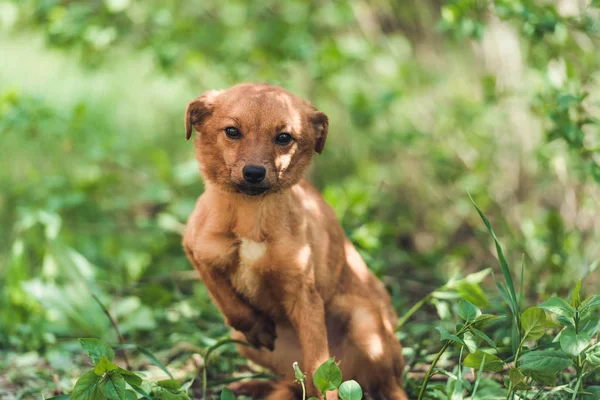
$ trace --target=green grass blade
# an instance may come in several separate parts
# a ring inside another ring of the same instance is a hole
[[[501,295],[509,307],[513,315],[516,315],[512,303],[508,294],[506,290],[500,281],[496,278],[494,274],[492,273],[493,278],[496,285],[499,290]]]
[[[525,254],[522,255],[521,272],[520,289],[519,293],[518,304],[518,312],[520,313],[522,309],[522,304],[524,288],[524,270],[525,266],[524,261]]]
[[[513,305],[513,309],[517,311],[517,298],[512,278],[508,264],[505,257],[501,246],[489,221],[482,212],[476,204],[473,199],[469,193],[469,197],[494,240],[500,265],[504,279],[506,284],[509,297]]]
[[[153,364],[159,368],[164,372],[172,379],[174,379],[173,375],[171,374],[164,364],[157,359],[151,352],[144,348],[137,346],[137,350],[141,353],[145,355],[152,363]]]

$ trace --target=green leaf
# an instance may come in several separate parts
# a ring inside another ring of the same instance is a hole
[[[464,344],[463,340],[461,339],[457,336],[449,333],[445,328],[441,327],[435,327],[435,329],[439,331],[440,335],[440,340],[444,341],[447,340],[454,342],[461,343],[459,344]]]
[[[173,375],[171,374],[164,364],[157,359],[151,352],[144,348],[137,346],[137,350],[146,356],[154,365],[158,367],[164,372],[172,379],[174,379]]]
[[[138,385],[133,384],[130,382],[128,382],[135,391],[140,394],[146,399],[149,400],[155,400],[146,392]]]
[[[87,372],[80,377],[77,381],[73,390],[71,394],[71,400],[105,400],[105,397],[101,391],[98,385],[101,379],[98,375],[96,375],[93,369]]]
[[[497,316],[489,314],[482,314],[476,318],[475,319],[471,325],[477,328],[480,329],[488,324],[498,320],[504,318],[504,316]]]
[[[491,338],[481,331],[471,326],[471,328],[470,328],[472,332],[482,339],[492,347],[494,348],[498,348],[497,347],[495,343]]]
[[[220,399],[223,400],[236,400],[236,397],[232,391],[226,387],[224,387],[221,393],[221,395]]]
[[[577,309],[581,306],[581,302],[579,294],[580,292],[581,284],[581,280],[579,280],[573,292],[570,304],[576,309]]]
[[[108,399],[113,400],[126,400],[126,383],[123,377],[119,373],[115,371],[111,371],[103,378],[99,385],[101,391]]]
[[[562,351],[550,349],[551,350],[544,350],[532,351],[521,356],[520,359],[521,362],[520,369],[524,371],[531,371],[547,373],[556,373],[572,366],[573,363],[569,356]]]
[[[94,369],[95,374],[99,376],[101,376],[104,372],[118,369],[119,367],[110,361],[105,357],[107,356],[103,355],[102,356],[96,365]]]
[[[109,361],[112,361],[114,357],[114,350],[109,346],[103,342],[97,339],[93,338],[80,338],[79,340],[81,345],[83,349],[89,357],[93,360],[94,364],[97,364],[104,355]]]
[[[590,343],[591,339],[588,334],[581,332],[577,334],[573,328],[567,328],[561,333],[560,340],[560,344],[561,348],[565,353],[574,357],[578,356]]]
[[[495,276],[495,274],[492,274],[493,279],[502,297],[506,303],[509,307],[510,310],[513,315],[517,315],[517,311],[513,308],[513,305],[509,295],[508,294],[507,290],[505,288],[501,283]]]
[[[191,400],[187,392],[179,390],[177,391],[173,391],[169,389],[157,386],[151,391],[150,395],[153,400]]]
[[[589,386],[585,388],[585,391],[583,395],[583,399],[586,400],[596,400],[600,399],[600,386]]]
[[[575,313],[575,309],[568,303],[564,300],[557,297],[553,297],[548,300],[538,305],[538,307],[555,314],[561,316],[570,317],[568,318],[573,318]]]
[[[307,400],[320,400],[315,397],[311,397]]]
[[[590,349],[585,353],[586,355],[586,359],[588,363],[595,367],[600,366],[600,345],[596,345],[596,346]]]
[[[589,298],[582,302],[580,311],[581,313],[582,314],[588,311],[592,308],[599,306],[600,306],[600,293]]]
[[[465,332],[463,335],[463,340],[469,352],[472,353],[476,352],[478,348],[477,343],[477,341],[474,335],[470,332]]]
[[[556,379],[556,372],[546,372],[540,371],[524,370],[525,375],[540,383],[544,385],[554,386]]]
[[[165,380],[157,381],[156,384],[161,387],[162,387],[176,391],[180,389],[181,385],[179,381],[175,379],[169,379]]]
[[[489,372],[498,372],[502,370],[504,365],[503,361],[495,355],[484,352],[482,350],[478,350],[474,353],[470,354],[464,359],[463,364],[464,366],[472,368],[480,368],[483,359],[485,359],[483,366],[483,370]]]
[[[531,388],[526,382],[526,378],[524,374],[518,369],[516,368],[511,368],[509,374],[510,383],[512,384],[513,388],[517,389],[518,390],[530,390]]]
[[[545,333],[546,329],[546,319],[545,312],[541,309],[537,307],[530,307],[522,313],[521,318],[521,325],[523,333],[523,340],[537,340],[542,337]]]
[[[468,301],[469,300],[461,299],[458,305],[458,313],[461,318],[467,322],[470,322],[482,314],[478,307],[477,307]]]
[[[353,380],[349,380],[342,383],[339,388],[339,397],[343,400],[362,400],[363,394],[361,387],[357,382]]]
[[[497,252],[501,269],[506,285],[508,297],[510,301],[509,304],[511,304],[513,312],[516,315],[518,312],[517,296],[516,295],[514,285],[509,267],[500,244],[493,230],[489,221],[482,212],[476,204],[473,199],[469,194],[470,199],[488,230],[493,237]]]
[[[313,380],[316,387],[320,392],[320,393],[324,395],[326,391],[331,391],[335,390],[339,387],[342,382],[342,373],[338,366],[336,365],[335,360],[335,356],[322,364],[318,367],[313,376]]]
[[[133,386],[140,386],[142,383],[142,378],[138,376],[138,375],[134,373],[121,368],[118,368],[118,372],[122,375],[126,382]]]
[[[137,400],[138,398],[135,392],[131,390],[127,389],[129,390],[126,390],[126,400]]]

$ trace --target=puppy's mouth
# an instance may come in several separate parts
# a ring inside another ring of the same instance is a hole
[[[239,184],[235,186],[237,187],[236,188],[240,193],[251,196],[258,196],[263,194],[269,190],[269,187],[259,186],[253,186],[247,185]]]

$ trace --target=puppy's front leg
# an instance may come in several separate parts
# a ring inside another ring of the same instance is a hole
[[[273,350],[276,337],[275,325],[273,321],[241,299],[232,286],[228,279],[223,276],[222,272],[210,267],[196,260],[191,249],[184,246],[188,258],[198,272],[204,284],[208,290],[215,304],[224,316],[226,324],[235,329],[244,333],[249,343],[257,347],[265,347],[272,351]]]
[[[310,396],[316,396],[318,392],[313,383],[313,375],[317,368],[324,362],[330,358],[325,320],[325,312],[324,303],[320,295],[312,283],[304,283],[287,292],[290,299],[285,302],[286,310],[291,324],[298,336],[302,350],[303,360],[303,368],[308,378],[308,391]],[[337,392],[328,392],[327,398],[337,399]],[[319,398],[323,397],[319,394]]]

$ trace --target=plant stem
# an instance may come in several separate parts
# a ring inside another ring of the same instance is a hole
[[[417,400],[421,400],[423,397],[428,383],[433,373],[434,368],[442,355],[447,349],[452,342],[448,339],[440,350],[436,355],[425,376],[423,383],[419,392]],[[466,324],[455,334],[458,336],[465,332],[470,328],[470,324]]]
[[[113,318],[108,310],[94,293],[91,293],[92,296],[97,303],[108,318],[112,326],[115,331],[119,341],[121,345],[125,345],[125,342],[119,330],[116,322]],[[123,355],[127,371],[131,369],[131,367],[127,355],[126,351],[127,350],[123,349]]]
[[[419,393],[418,396],[417,400],[421,400],[423,397],[426,387],[431,376],[434,368],[436,364],[439,360],[442,354],[446,351],[449,346],[451,342],[451,341],[447,340],[444,345],[437,354],[429,368],[424,378],[424,380]]]
[[[399,331],[410,318],[427,302],[431,299],[434,293],[439,290],[444,288],[446,286],[441,286],[443,287],[438,288],[431,292],[410,308],[408,312],[400,319],[396,326],[395,331]]]

